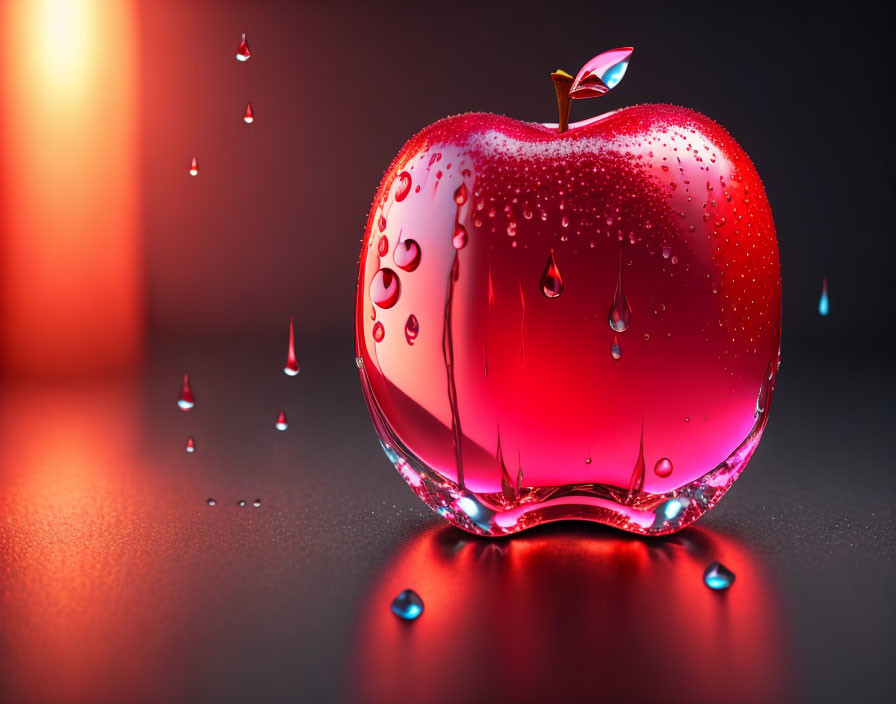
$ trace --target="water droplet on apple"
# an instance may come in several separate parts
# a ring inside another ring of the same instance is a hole
[[[378,321],[374,325],[372,330],[372,334],[374,339],[377,343],[381,342],[384,338],[385,332],[384,327],[382,323]]]
[[[216,504],[216,500],[213,498],[208,498],[206,503],[210,506],[215,506]]]
[[[402,171],[396,178],[396,185],[394,198],[396,202],[401,202],[407,197],[411,189],[412,183],[411,175],[406,171]]]
[[[245,123],[250,124],[254,121],[254,117],[251,105],[250,103],[247,103],[247,107],[243,118]]]
[[[188,373],[184,373],[182,389],[177,401],[177,404],[179,408],[185,411],[193,408],[195,404],[195,398],[191,386],[190,378]]]
[[[285,413],[282,409],[279,413],[275,423],[275,428],[279,431],[285,431],[288,427],[288,421]]]
[[[187,453],[191,453],[195,452],[195,444],[194,440],[192,436],[187,438],[186,445],[186,449],[185,447]]]
[[[608,321],[611,328],[617,332],[625,332],[630,325],[631,311],[623,290],[622,275],[622,253],[620,249],[618,276],[616,288],[612,305],[609,312]]]
[[[377,221],[377,226],[379,231],[382,232],[384,231],[387,225],[387,223],[386,219],[382,214]]]
[[[540,282],[543,295],[548,298],[556,298],[563,292],[563,281],[556,263],[553,247],[550,252],[548,260]]]
[[[467,193],[466,184],[462,183],[456,190],[454,194],[454,199],[457,205],[463,205],[467,200]]]
[[[194,176],[198,175],[199,171],[199,167],[197,157],[194,156],[192,159],[191,164],[189,171],[190,175]]]
[[[381,308],[386,309],[391,308],[398,301],[400,293],[400,282],[398,277],[393,270],[386,268],[382,268],[375,273],[370,284],[370,296],[373,303]]]
[[[463,225],[458,223],[455,228],[452,241],[454,247],[459,250],[465,247],[467,243],[467,232]]]
[[[417,242],[413,239],[406,239],[398,242],[393,253],[393,260],[398,267],[407,272],[412,272],[420,265],[421,253],[420,248]]]
[[[237,506],[240,507],[245,507],[246,503],[246,501],[244,500],[238,500],[237,502]]]
[[[659,477],[664,478],[672,474],[673,468],[672,462],[669,459],[664,457],[657,461],[654,467],[654,473]]]
[[[406,322],[405,331],[406,340],[412,347],[419,333],[419,324],[418,320],[414,314],[410,314]]]
[[[236,59],[239,61],[244,62],[248,60],[251,56],[251,54],[247,42],[245,33],[243,33],[236,54]]]
[[[564,214],[561,219],[561,223],[562,227],[567,228],[569,225],[570,220],[569,219],[568,215]]]
[[[261,500],[260,498],[256,498],[253,503],[253,506],[256,507],[260,507],[261,505]]]
[[[388,243],[388,239],[385,235],[380,237],[378,244],[377,250],[380,257],[386,256],[389,247]]]

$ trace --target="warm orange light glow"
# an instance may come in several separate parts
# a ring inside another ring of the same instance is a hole
[[[0,64],[2,72],[2,98],[0,208],[0,336],[5,370],[13,374],[65,374],[119,367],[131,363],[139,350],[141,321],[138,233],[138,183],[135,0],[11,0],[0,11]]]

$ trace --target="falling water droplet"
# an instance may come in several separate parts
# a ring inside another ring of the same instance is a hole
[[[718,562],[713,562],[706,568],[703,578],[705,585],[714,590],[724,590],[730,587],[736,579],[735,574],[725,566]]]
[[[398,242],[393,253],[393,260],[398,267],[408,272],[412,272],[420,265],[421,253],[420,248],[417,242],[413,239],[406,239]]]
[[[424,607],[424,603],[420,596],[414,591],[409,589],[405,589],[391,602],[391,611],[398,617],[409,621],[417,619],[422,614]]]
[[[256,498],[253,503],[253,506],[256,507],[260,507],[261,505],[261,500],[260,498]]]
[[[240,507],[245,507],[246,503],[246,501],[244,500],[240,500],[236,503]]]
[[[213,498],[208,498],[207,500],[207,504],[210,506],[215,506],[216,504],[216,500]]]
[[[465,247],[467,243],[467,234],[464,226],[458,223],[455,228],[452,241],[454,247],[459,250]]]
[[[824,275],[823,280],[822,291],[818,306],[819,314],[826,317],[829,313],[829,305],[828,288],[826,275]]]
[[[618,339],[618,335],[614,335],[614,339],[611,348],[611,355],[613,359],[618,360],[621,358],[621,348]]]
[[[412,184],[412,179],[410,175],[407,171],[402,171],[396,178],[395,194],[394,197],[396,202],[400,202],[404,200],[410,192]]]
[[[185,447],[187,453],[191,453],[195,452],[195,444],[194,440],[192,436],[187,438],[186,445],[186,449]]]
[[[622,277],[622,253],[620,249],[617,284],[612,305],[609,312],[608,321],[611,328],[616,332],[625,332],[630,325],[631,311],[623,290]]]
[[[398,301],[400,293],[400,282],[398,277],[393,270],[386,268],[382,268],[375,273],[370,284],[370,295],[372,302],[381,308],[386,309],[391,308]]]
[[[183,379],[183,384],[182,389],[177,401],[178,407],[185,411],[193,408],[195,404],[195,398],[191,386],[189,374],[185,372]]]
[[[412,347],[419,333],[419,324],[418,320],[414,314],[410,314],[406,322],[405,331],[406,340]]]
[[[668,477],[672,473],[673,469],[672,463],[669,459],[664,457],[657,461],[654,467],[654,473],[658,476],[662,478]]]
[[[244,62],[248,60],[251,56],[251,54],[247,42],[245,33],[243,33],[241,39],[239,46],[236,53],[236,59],[239,61]]]
[[[254,121],[254,117],[251,105],[250,103],[247,103],[247,107],[243,118],[245,123],[250,124]]]
[[[198,159],[194,156],[192,159],[189,171],[189,173],[192,177],[198,175],[199,171]]]
[[[294,322],[294,318],[290,317],[289,321],[288,348],[287,359],[283,370],[286,375],[291,376],[296,376],[299,372],[299,366],[297,362],[295,350]]]
[[[384,327],[382,323],[378,321],[374,325],[372,330],[372,334],[374,339],[377,343],[381,342],[384,338],[385,332]]]
[[[275,426],[278,431],[285,431],[288,427],[288,421],[285,412],[281,409],[275,423]]]
[[[466,184],[462,183],[456,190],[454,194],[454,199],[457,205],[463,205],[467,200],[467,193]]]
[[[553,247],[550,251],[548,260],[540,282],[543,295],[551,299],[559,297],[563,290],[563,281],[556,263]]]

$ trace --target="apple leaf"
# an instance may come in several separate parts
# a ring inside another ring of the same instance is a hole
[[[583,66],[575,78],[570,89],[569,97],[573,99],[581,99],[601,96],[616,86],[622,79],[626,71],[629,59],[633,51],[633,47],[623,47],[601,53],[593,58]]]

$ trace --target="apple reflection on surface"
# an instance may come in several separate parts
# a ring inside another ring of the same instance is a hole
[[[579,701],[618,697],[621,701],[776,702],[792,699],[787,643],[774,593],[757,560],[733,539],[697,527],[667,538],[645,541],[598,528],[562,524],[545,527],[511,539],[498,541],[468,536],[452,528],[434,528],[410,541],[387,567],[361,607],[350,675],[351,696],[365,702],[424,701]],[[412,624],[398,620],[389,609],[390,600],[404,588],[414,588],[426,602],[423,615]],[[715,559],[734,570],[738,579],[728,592],[713,592],[702,583],[703,570]]]

